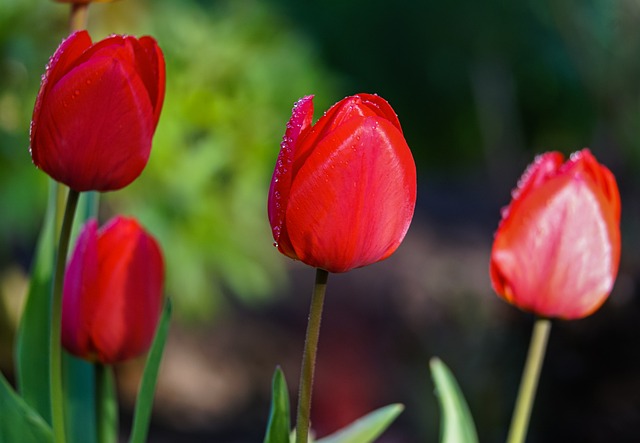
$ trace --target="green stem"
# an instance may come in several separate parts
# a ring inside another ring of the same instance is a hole
[[[54,237],[58,237],[60,233],[62,226],[64,214],[64,210],[66,205],[68,190],[66,186],[60,183],[51,180],[55,189],[56,199],[54,228]]]
[[[112,443],[117,440],[118,418],[117,401],[115,391],[115,384],[113,372],[113,368],[99,363],[95,363],[96,379],[96,410],[97,432],[97,443]]]
[[[56,258],[51,308],[50,358],[51,360],[50,377],[52,424],[55,443],[64,443],[66,439],[64,418],[62,378],[61,347],[61,316],[63,283],[72,224],[80,192],[69,190],[66,206],[60,234]]]
[[[71,6],[69,25],[70,32],[73,32],[86,29],[88,19],[88,15],[89,3],[72,3]]]
[[[540,373],[542,367],[551,327],[551,320],[544,318],[537,318],[535,322],[530,344],[527,358],[522,378],[507,440],[508,443],[520,443],[524,442],[526,436]]]
[[[328,271],[318,268],[316,271],[316,278],[311,303],[304,348],[299,388],[298,405],[296,427],[296,443],[307,443],[309,434],[311,401],[315,365],[319,336],[321,319],[328,276]]]

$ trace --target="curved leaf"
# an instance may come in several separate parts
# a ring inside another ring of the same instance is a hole
[[[444,363],[439,358],[433,358],[430,362],[430,367],[442,413],[441,424],[441,443],[477,443],[478,441],[476,430],[470,411],[461,391],[453,375]]]
[[[19,396],[15,392],[0,372],[0,412],[0,442],[41,443],[49,443],[53,442],[53,435],[50,427],[39,414],[35,411]]]
[[[274,374],[272,384],[272,397],[271,408],[264,443],[289,443],[291,427],[290,422],[290,412],[289,395],[284,374],[280,367],[277,367]]]
[[[172,309],[171,299],[166,298],[163,311],[153,343],[148,355],[138,393],[135,407],[133,428],[129,442],[132,443],[144,443],[146,440],[151,415],[156,383],[160,365],[168,333]]]
[[[393,404],[378,409],[358,419],[346,427],[332,434],[317,441],[317,443],[368,443],[372,442],[382,434],[395,419],[404,409],[404,406],[400,404]]]
[[[49,348],[50,321],[51,313],[50,304],[55,250],[54,227],[56,197],[58,184],[51,182],[47,209],[39,236],[32,265],[32,272],[29,289],[23,313],[20,322],[16,339],[16,370],[18,390],[26,402],[38,412],[47,423],[51,423],[50,381],[49,372],[50,365]]]

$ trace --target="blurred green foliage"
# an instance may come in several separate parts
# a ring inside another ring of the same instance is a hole
[[[0,7],[0,263],[5,264],[17,255],[31,255],[28,251],[33,245],[44,214],[46,201],[46,177],[37,171],[32,165],[28,149],[28,132],[35,95],[47,59],[60,41],[61,35],[51,35],[51,27],[64,26],[65,21],[54,13],[55,7],[47,2],[35,9],[35,0],[7,0]]]
[[[137,216],[160,241],[165,251],[168,293],[174,297],[179,315],[205,318],[215,310],[225,291],[250,301],[270,296],[284,281],[284,260],[273,247],[266,212],[266,198],[275,159],[293,103],[302,95],[316,93],[318,110],[336,100],[334,77],[318,62],[311,43],[284,22],[270,7],[256,0],[221,1],[209,5],[161,0],[150,2],[127,1],[90,6],[89,29],[95,41],[113,32],[155,36],[164,52],[167,66],[167,94],[149,163],[139,180],[127,189],[102,196],[102,219],[118,211]],[[44,209],[45,176],[32,166],[28,152],[28,124],[41,73],[48,57],[65,34],[67,6],[46,1],[31,0],[11,2],[0,10],[1,35],[0,142],[2,157],[0,183],[1,232],[9,237],[2,240],[2,250],[12,250],[7,241],[15,241],[16,230],[23,230],[22,244],[30,244]]]

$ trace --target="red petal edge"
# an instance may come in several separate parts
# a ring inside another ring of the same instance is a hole
[[[44,98],[55,83],[73,67],[81,56],[92,44],[91,37],[87,31],[77,31],[62,41],[60,45],[51,57],[42,76],[40,89],[35,104],[30,128],[31,152],[32,160],[35,165],[39,167],[39,147],[33,144],[34,138],[34,134],[38,129],[38,122]]]
[[[311,126],[313,115],[313,94],[302,98],[294,104],[291,117],[287,125],[270,185],[268,201],[268,217],[271,225],[273,237],[278,247],[284,254],[294,257],[288,238],[282,238],[285,230],[284,221],[292,180],[293,172],[292,167],[296,152],[296,147],[301,133]]]

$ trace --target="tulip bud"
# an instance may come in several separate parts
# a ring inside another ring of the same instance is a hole
[[[285,133],[271,183],[268,202],[268,214],[276,246],[284,254],[312,266],[332,272],[343,272],[380,261],[390,256],[401,243],[410,225],[416,201],[416,172],[414,160],[405,140],[398,118],[389,104],[377,95],[359,94],[340,100],[313,125],[313,96],[301,98],[295,105]]]
[[[490,273],[493,286],[498,295],[518,307],[543,317],[556,317],[566,319],[578,319],[591,314],[602,305],[612,290],[619,266],[621,242],[620,235],[620,196],[614,176],[607,168],[599,164],[588,149],[576,153],[564,164],[562,154],[555,152],[539,156],[527,170],[513,193],[511,204],[504,210],[502,220],[495,235],[491,256]]]
[[[112,191],[126,186],[141,174],[149,158],[153,135],[159,119],[165,92],[165,67],[162,53],[153,38],[114,35],[94,44],[86,30],[74,33],[63,41],[50,60],[43,78],[34,109],[31,127],[31,154],[34,164],[56,180],[77,191]]]
[[[117,216],[99,231],[95,219],[86,223],[78,238],[76,246],[68,264],[64,282],[62,306],[62,343],[68,352],[82,358],[107,364],[117,363],[137,356],[147,351],[152,342],[163,304],[164,265],[161,251],[155,239],[143,230],[136,220]]]

